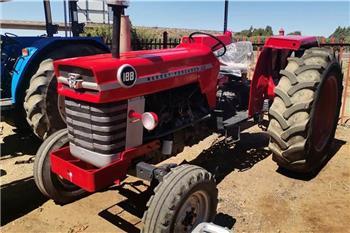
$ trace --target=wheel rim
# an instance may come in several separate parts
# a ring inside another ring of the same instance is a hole
[[[194,228],[196,226],[200,223],[208,220],[210,212],[210,203],[209,198],[206,192],[202,191],[196,191],[189,196],[185,201],[181,207],[177,215],[175,222],[174,228],[174,232],[191,232]]]
[[[316,151],[320,152],[324,149],[328,142],[330,138],[334,126],[333,126],[336,114],[337,107],[338,93],[338,85],[336,76],[332,75],[332,76],[327,77],[322,86],[319,94],[319,98],[316,103],[313,127],[312,126],[313,134],[313,138],[312,142]]]
[[[80,188],[67,180],[60,176],[52,172],[51,173],[51,174],[57,182],[57,183],[61,189],[62,190],[71,192],[73,191],[80,190]]]
[[[80,188],[72,183],[61,176],[56,174],[57,173],[52,172],[51,167],[50,168],[50,172],[52,181],[63,191],[71,192],[74,191],[80,190]],[[57,149],[65,147],[69,145],[69,143],[66,143],[61,146],[54,149]],[[52,150],[49,153],[50,155],[53,150]]]

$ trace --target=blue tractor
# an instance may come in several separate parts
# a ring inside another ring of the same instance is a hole
[[[43,0],[44,5],[47,36],[27,37],[17,36],[10,33],[1,34],[1,116],[5,121],[21,130],[31,129],[35,135],[41,139],[44,139],[57,130],[66,127],[65,123],[63,101],[58,96],[56,91],[57,85],[53,70],[53,61],[57,59],[86,56],[96,54],[109,53],[110,49],[104,44],[102,38],[92,37],[78,37],[83,32],[84,24],[78,22],[77,1],[68,1],[70,18],[70,24],[73,37],[52,37],[58,30],[58,25],[52,24],[50,2],[47,0]]]

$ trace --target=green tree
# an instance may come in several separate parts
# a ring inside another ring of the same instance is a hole
[[[287,34],[289,35],[301,35],[301,31],[294,31],[289,33]]]
[[[268,36],[269,36],[273,35],[273,31],[271,26],[266,26],[265,31],[265,35]]]
[[[350,27],[342,27],[338,26],[335,30],[329,37],[330,38],[334,37],[337,40],[344,40],[344,42],[350,42]]]

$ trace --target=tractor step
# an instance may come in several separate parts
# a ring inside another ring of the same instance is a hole
[[[239,111],[235,113],[235,115],[225,120],[223,120],[222,114],[222,110],[215,110],[214,112],[216,116],[217,124],[217,128],[219,132],[220,133],[225,136],[225,142],[228,144],[234,144],[240,141],[240,134],[241,130],[240,127],[240,123],[241,123],[249,119],[248,115],[248,111]]]
[[[242,122],[248,120],[248,111],[237,111],[235,115],[228,119],[224,121],[223,120],[223,125],[224,129],[227,129],[233,127]]]
[[[14,106],[12,102],[12,99],[10,98],[2,98],[0,101],[0,107],[2,111],[4,110],[8,110],[13,108]]]

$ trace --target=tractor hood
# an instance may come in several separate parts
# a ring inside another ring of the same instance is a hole
[[[59,60],[54,62],[55,72],[58,82],[58,91],[60,95],[85,101],[99,103],[103,103],[117,101],[145,95],[188,84],[195,82],[199,82],[204,93],[207,89],[216,84],[208,84],[205,80],[205,76],[218,75],[219,69],[219,62],[208,46],[197,44],[182,44],[176,48],[170,49],[126,52],[121,54],[121,57],[117,59],[112,57],[111,54],[106,54],[82,57]]]

